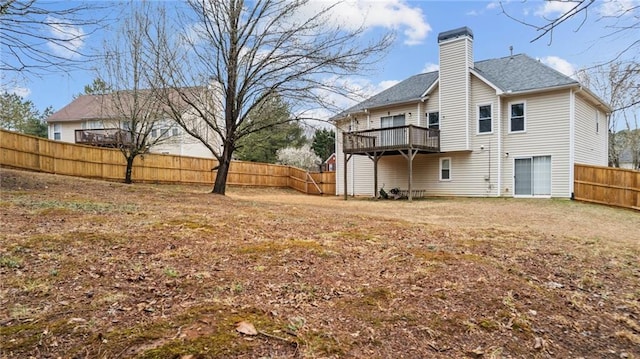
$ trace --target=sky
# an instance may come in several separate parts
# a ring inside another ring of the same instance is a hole
[[[385,32],[394,31],[396,36],[393,46],[372,72],[363,77],[344,80],[372,95],[393,85],[413,75],[438,69],[438,50],[437,37],[439,33],[464,26],[470,27],[474,35],[474,61],[509,56],[511,46],[514,54],[524,53],[543,62],[569,76],[574,76],[576,71],[610,60],[630,43],[629,34],[638,38],[638,31],[615,36],[607,36],[611,31],[610,25],[631,15],[639,16],[638,9],[617,18],[611,18],[639,4],[637,0],[598,0],[590,10],[586,19],[581,16],[561,24],[553,33],[553,37],[546,36],[536,41],[531,41],[540,34],[535,28],[522,23],[541,24],[571,8],[570,2],[524,1],[520,0],[488,1],[418,1],[396,0],[348,0],[336,6],[335,18],[346,26],[363,23],[368,29],[364,36],[379,36]],[[14,73],[2,73],[0,88],[4,91],[13,92],[34,103],[40,111],[51,105],[56,112],[72,101],[74,96],[83,92],[84,86],[90,84],[96,75],[90,69],[49,73],[39,76],[32,75],[18,76]],[[102,41],[110,37],[109,28],[117,28],[118,17],[112,17],[110,27],[89,34],[73,44],[81,52],[87,49],[99,48]],[[72,52],[52,46],[48,49],[61,56],[74,56]],[[78,27],[64,29],[73,33],[90,33],[89,29]],[[100,1],[106,8],[118,6],[119,2]],[[327,4],[336,0],[311,0],[316,4]],[[344,107],[352,105],[345,101]]]

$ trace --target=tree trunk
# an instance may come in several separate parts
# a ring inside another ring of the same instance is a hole
[[[229,171],[231,162],[232,152],[228,149],[233,146],[225,144],[222,156],[217,171],[217,173],[212,193],[223,195],[225,195],[227,178]]]
[[[130,184],[132,183],[132,172],[133,164],[135,156],[127,156],[126,158],[127,162],[125,178],[125,183]]]

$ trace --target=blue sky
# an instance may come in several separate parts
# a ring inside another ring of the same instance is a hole
[[[631,42],[628,38],[630,33],[617,37],[602,37],[611,31],[606,27],[614,21],[601,16],[613,15],[638,4],[637,0],[627,0],[597,1],[585,23],[579,18],[566,22],[554,31],[552,39],[547,37],[531,42],[538,34],[535,29],[517,22],[503,14],[499,2],[479,1],[349,0],[338,6],[335,17],[347,24],[363,22],[369,28],[368,33],[374,36],[386,31],[396,30],[397,35],[394,45],[375,71],[364,78],[344,79],[372,94],[417,73],[437,69],[438,59],[437,35],[441,32],[464,26],[471,28],[474,34],[474,57],[476,61],[509,55],[509,47],[513,46],[513,53],[525,53],[532,57],[537,58],[567,75],[571,75],[577,70],[609,60]],[[81,93],[85,85],[90,84],[95,75],[91,70],[15,78],[15,74],[3,74],[2,90],[14,92],[35,103],[36,107],[41,110],[48,106],[58,110],[70,102],[75,94]],[[547,18],[556,16],[571,5],[565,2],[525,1],[502,1],[507,12],[515,18],[531,23],[543,24]],[[92,34],[76,45],[82,49],[98,48],[104,39],[111,36],[107,28]],[[326,4],[332,0],[314,0],[319,4]],[[118,28],[115,22],[109,28]],[[87,31],[83,29],[72,29],[76,31]],[[112,2],[115,7],[120,2]]]

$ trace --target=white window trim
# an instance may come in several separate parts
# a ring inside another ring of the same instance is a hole
[[[52,139],[55,140],[61,140],[62,126],[62,125],[58,123],[55,123],[54,122],[52,131],[53,135]],[[57,134],[59,138],[56,138],[56,134]]]
[[[430,127],[429,118],[430,114],[435,113],[439,114],[438,115],[438,129],[440,129],[441,121],[440,117],[439,110],[437,111],[427,111],[426,114],[426,127],[428,128],[432,128]]]
[[[494,120],[493,122],[494,117],[493,108],[494,108],[493,103],[481,103],[483,104],[478,104],[476,108],[477,113],[476,126],[476,134],[479,135],[488,135],[493,134],[494,124]],[[485,132],[480,132],[480,107],[484,107],[482,106],[490,106],[491,110],[491,115],[490,119],[491,123],[491,131]]]
[[[443,157],[439,159],[439,181],[451,181],[452,177],[452,164],[451,157]],[[449,162],[449,178],[445,179],[442,178],[442,173],[443,167],[442,165],[444,160],[448,160]]]
[[[521,100],[523,101],[519,101],[509,102],[508,107],[508,133],[511,134],[526,133],[527,129],[527,105],[526,100]],[[523,125],[524,129],[522,130],[516,131],[512,131],[511,127],[512,127],[511,107],[516,104],[523,104],[523,112],[524,116],[523,121]]]

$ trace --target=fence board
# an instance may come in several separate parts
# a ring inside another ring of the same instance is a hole
[[[640,210],[640,171],[624,169],[576,164],[574,168],[575,177],[574,182],[574,198],[578,200]]]
[[[0,130],[0,165],[58,174],[112,180],[124,180],[126,164],[123,154],[118,150],[53,141],[36,137]],[[296,168],[279,165],[238,161],[231,162],[227,184],[234,185],[277,187],[289,187],[308,194],[324,194],[335,195],[335,172],[312,173]],[[154,154],[146,154],[136,157],[132,171],[133,182],[200,184],[212,184],[215,178],[214,168],[218,162],[213,159]],[[322,189],[320,193],[315,185]]]

